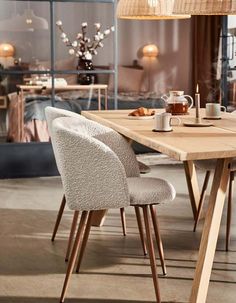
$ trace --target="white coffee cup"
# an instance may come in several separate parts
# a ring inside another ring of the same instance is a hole
[[[222,106],[218,103],[206,103],[206,108],[205,115],[206,113],[206,118],[220,118],[221,116],[221,110],[225,112],[226,112],[226,107]]]
[[[159,113],[155,114],[155,131],[166,132],[172,131],[172,120],[177,120],[177,124],[175,125],[179,125],[181,122],[180,118],[171,116],[173,115],[170,114],[172,113],[168,113],[164,112],[166,113]]]

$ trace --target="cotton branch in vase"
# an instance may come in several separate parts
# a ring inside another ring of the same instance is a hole
[[[70,40],[67,35],[63,30],[62,21],[58,20],[56,24],[61,32],[61,38],[62,40],[69,49],[69,54],[78,57],[79,59],[88,60],[92,60],[93,56],[98,54],[97,50],[98,48],[102,48],[104,46],[102,42],[111,32],[114,32],[114,26],[111,27],[101,32],[101,27],[100,23],[96,23],[94,24],[95,28],[95,32],[96,31],[92,40],[86,36],[88,27],[87,22],[83,22],[81,25],[81,33],[78,33],[76,39],[73,41]]]

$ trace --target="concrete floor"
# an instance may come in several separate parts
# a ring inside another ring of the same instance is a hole
[[[62,194],[60,178],[35,178],[37,179],[0,180],[0,303],[51,303],[58,302],[66,270],[64,259],[72,213],[67,209],[55,243],[51,243],[50,237]],[[118,210],[110,211],[104,226],[100,228],[93,228],[90,237],[80,275],[73,274],[68,290],[66,302],[101,303],[114,303],[155,302],[155,298],[148,259],[143,257],[133,209],[126,209],[128,232],[127,238],[122,236],[120,219]],[[182,165],[154,165],[149,175],[162,177],[171,181],[178,192],[175,202],[158,207],[159,219],[164,246],[168,273],[167,277],[160,276],[160,283],[162,302],[188,302],[202,227],[202,221],[199,226],[198,232],[192,233],[193,221]],[[234,212],[231,248],[229,253],[224,252],[225,226],[225,212],[223,218],[207,300],[208,303],[236,303],[236,217]],[[202,183],[203,174],[199,174]]]

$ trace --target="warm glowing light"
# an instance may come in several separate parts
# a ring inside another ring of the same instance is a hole
[[[196,89],[196,93],[199,93],[199,85],[197,83]]]
[[[144,57],[157,57],[158,53],[159,53],[159,51],[156,45],[152,44],[150,44],[143,47],[143,53]]]
[[[2,43],[1,45],[0,43],[0,57],[13,57],[14,55],[14,51],[15,53],[14,47],[10,44],[6,43]]]

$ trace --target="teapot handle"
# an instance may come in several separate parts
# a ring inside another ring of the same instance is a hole
[[[168,96],[165,94],[161,96],[161,99],[165,101],[166,103],[168,99]]]
[[[190,99],[190,103],[189,108],[190,110],[192,108],[194,103],[193,98],[189,95],[183,95],[183,97],[188,97]]]

